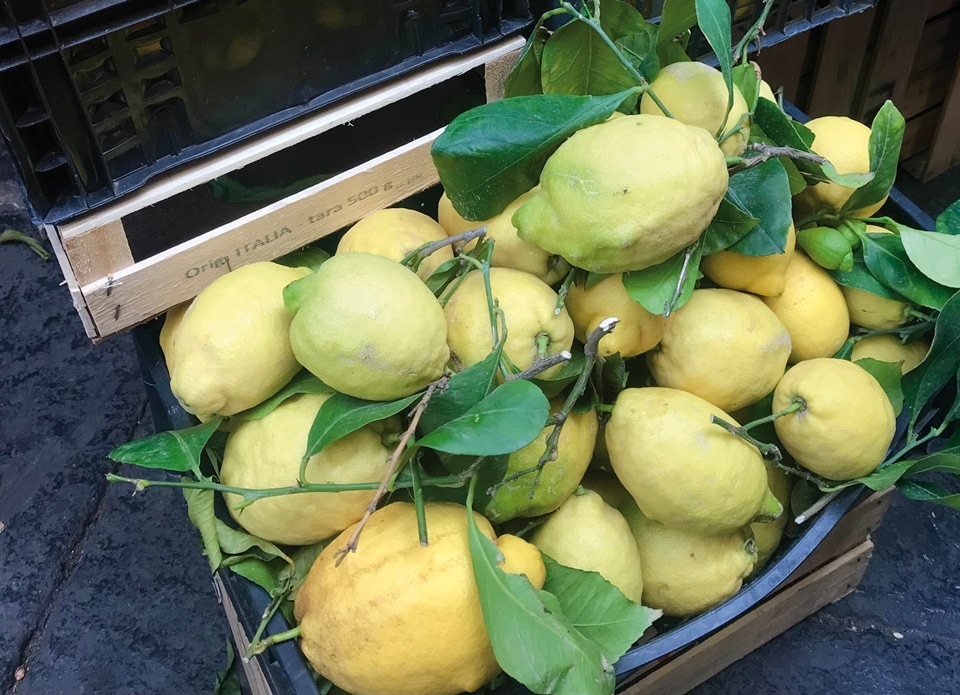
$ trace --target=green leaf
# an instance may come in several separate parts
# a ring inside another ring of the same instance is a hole
[[[297,588],[303,582],[316,559],[329,542],[329,539],[312,545],[299,547],[290,554],[293,561],[293,566],[285,566],[278,576],[280,581],[285,582],[289,582],[292,587]]]
[[[544,591],[555,597],[560,611],[583,636],[597,645],[608,661],[615,662],[633,645],[660,615],[662,611],[652,610],[635,603],[625,597],[621,591],[596,572],[588,572],[561,565],[544,554],[543,560],[547,570]]]
[[[952,493],[943,487],[930,482],[910,480],[900,480],[897,485],[899,490],[907,499],[929,502],[960,511],[960,494]]]
[[[207,422],[188,428],[161,432],[152,436],[123,444],[109,453],[109,458],[114,461],[148,468],[182,472],[194,471],[199,476],[199,463],[202,450],[224,418],[216,417]]]
[[[792,159],[785,157],[779,157],[778,159],[784,167],[787,174],[790,187],[790,192],[792,196],[796,195],[807,187],[806,181],[796,164]]]
[[[261,587],[269,594],[273,595],[282,582],[276,568],[271,566],[274,563],[255,557],[251,557],[226,565],[231,571]]]
[[[873,376],[881,386],[891,403],[896,416],[902,410],[904,397],[901,386],[902,370],[902,362],[886,362],[869,358],[864,358],[856,361],[855,363]]]
[[[909,258],[922,273],[935,282],[953,288],[960,288],[960,236],[918,230],[898,225],[901,242]]]
[[[863,257],[867,267],[875,278],[913,303],[940,310],[952,294],[951,290],[936,283],[928,278],[913,265],[908,257],[898,234],[860,234]]]
[[[502,384],[477,404],[461,415],[447,422],[418,441],[418,445],[447,453],[480,456],[492,456],[511,453],[533,441],[541,433],[549,414],[549,403],[538,387],[524,380],[517,379]]]
[[[749,256],[761,256],[781,253],[785,250],[788,231],[792,222],[790,185],[784,167],[777,159],[771,159],[758,166],[737,173],[730,178],[727,197],[742,210],[760,221],[754,228],[728,249],[731,251]]]
[[[360,399],[340,393],[336,393],[321,405],[310,430],[304,460],[311,458],[330,444],[371,423],[388,418],[402,411],[422,397],[424,392],[419,392],[410,396],[393,401],[380,402]]]
[[[252,408],[237,414],[233,418],[243,421],[262,419],[271,413],[282,403],[295,395],[304,394],[331,394],[335,393],[333,389],[325,384],[307,370],[301,370],[291,381],[272,397]]]
[[[292,566],[293,562],[291,558],[271,542],[260,538],[238,529],[233,528],[217,518],[215,521],[217,538],[220,546],[224,553],[235,555],[244,553],[253,548],[259,549],[266,556],[272,558],[280,558]]]
[[[593,272],[585,272],[586,277],[584,283],[584,288],[589,289],[597,284],[609,275],[608,274]]]
[[[533,188],[548,157],[570,136],[581,129],[606,120],[634,91],[628,89],[618,94],[603,96],[578,96],[562,94],[549,94],[514,97],[476,107],[456,117],[432,145],[432,157],[445,191],[459,214],[470,220],[486,220],[498,214],[520,195]]]
[[[616,40],[615,44],[628,59],[638,72],[650,83],[654,80],[660,68],[660,64],[656,49],[656,27],[647,23],[645,31],[629,34]]]
[[[502,556],[493,542],[479,532],[472,511],[468,511],[468,541],[482,612],[496,660],[506,673],[536,693],[551,693],[557,695],[606,695],[614,691],[615,680],[612,662],[605,658],[598,647],[579,633],[557,609],[558,601],[546,592],[535,590],[525,575],[503,573],[498,564]]]
[[[221,565],[223,558],[218,539],[216,526],[217,522],[214,510],[215,499],[214,490],[188,489],[184,488],[183,492],[187,505],[188,516],[190,520],[200,533],[204,551],[211,569],[211,573],[215,572]]]
[[[906,475],[918,475],[924,473],[960,473],[960,455],[954,451],[943,451],[914,460],[900,461],[880,468],[871,474],[855,480],[849,483],[860,483],[873,490],[878,491],[886,489],[897,483]]]
[[[745,99],[748,109],[752,113],[755,111],[759,93],[760,80],[753,65],[749,63],[745,63],[733,67],[733,81]],[[751,139],[754,137],[751,129]]]
[[[673,41],[679,36],[693,27],[697,21],[697,16],[695,0],[665,0],[662,8],[657,40],[658,49]]]
[[[699,266],[702,255],[702,244],[698,243],[693,255],[687,263],[686,274],[683,278],[683,287],[679,298],[675,303],[673,299],[684,272],[684,266],[686,259],[686,251],[682,251],[660,264],[638,271],[627,272],[622,275],[622,282],[629,296],[652,314],[666,315],[683,306],[692,293],[699,274]]]
[[[41,242],[33,237],[13,229],[8,229],[0,233],[0,244],[11,243],[21,243],[27,245],[41,260],[45,262],[49,261],[51,257],[49,253],[43,246]]]
[[[731,12],[726,0],[695,0],[695,7],[698,26],[715,54],[728,92],[728,100],[726,112],[729,113],[733,103],[733,66],[731,28]]]
[[[828,273],[838,284],[863,290],[884,298],[899,301],[907,301],[903,296],[895,292],[875,278],[868,268],[859,250],[854,252],[854,264],[852,269],[848,271],[834,270],[827,270]]]
[[[904,376],[902,383],[905,401],[911,415],[911,423],[915,422],[920,413],[931,397],[956,375],[960,364],[960,292],[947,301],[937,319],[931,348],[921,364]]]
[[[743,210],[726,196],[722,199],[716,214],[703,234],[703,255],[708,255],[728,248],[736,243],[757,226],[760,220]]]
[[[873,120],[869,141],[870,171],[875,174],[873,179],[861,187],[857,188],[843,206],[841,212],[854,211],[878,202],[888,195],[896,177],[899,156],[905,128],[905,119],[889,99],[883,105]]]
[[[542,93],[541,78],[541,58],[545,44],[550,35],[548,30],[539,24],[528,39],[513,69],[506,79],[504,85],[504,94],[505,98]]]
[[[487,396],[496,384],[496,378],[503,347],[503,340],[500,346],[480,362],[470,366],[450,378],[447,389],[434,394],[420,419],[420,431],[425,434],[437,429],[446,423],[462,415],[475,406]]]
[[[302,249],[298,250],[277,258],[274,262],[289,267],[301,267],[308,268],[312,271],[316,271],[325,261],[330,259],[330,254],[322,249],[315,247],[309,246]]]
[[[439,296],[446,287],[459,275],[466,270],[461,259],[456,256],[440,264],[425,281],[426,285],[435,296]],[[483,257],[479,255],[476,257]]]
[[[943,211],[937,218],[936,223],[936,231],[942,234],[960,235],[960,200],[957,200]]]
[[[543,50],[542,61],[542,85],[544,94],[595,95],[616,94],[637,86],[638,82],[628,69],[621,63],[618,56],[591,25],[582,21],[573,21],[559,28],[548,40]]]

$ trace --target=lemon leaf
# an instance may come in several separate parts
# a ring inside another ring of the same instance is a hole
[[[322,404],[316,416],[309,432],[306,450],[303,459],[306,460],[323,450],[328,445],[370,423],[390,417],[400,412],[423,396],[422,391],[394,401],[370,401],[357,398],[340,393],[336,393]]]
[[[266,557],[282,559],[293,568],[293,560],[273,543],[228,525],[219,519],[215,519],[217,539],[223,552],[232,555],[240,555],[254,548],[258,549],[263,552]]]
[[[544,94],[598,95],[615,94],[639,85],[637,80],[621,62],[618,56],[591,25],[581,21],[572,21],[557,29],[550,37],[543,49],[541,80]]]
[[[464,414],[487,396],[496,384],[496,375],[503,348],[503,340],[500,345],[483,360],[467,368],[451,377],[446,390],[435,393],[432,397],[420,420],[420,428],[423,433],[428,433],[440,427],[444,424]]]
[[[931,348],[923,362],[905,376],[902,381],[904,396],[911,415],[911,426],[915,423],[919,415],[928,402],[950,379],[954,378],[960,365],[960,292],[952,296],[944,305],[937,319]]]
[[[905,121],[902,115],[889,99],[883,105],[872,122],[869,142],[870,172],[874,174],[872,180],[856,189],[843,206],[842,212],[856,210],[878,202],[888,195],[896,177],[900,151],[905,129]]]
[[[721,202],[716,214],[703,234],[703,255],[708,255],[728,248],[736,243],[757,226],[760,220],[742,209],[725,195]]]
[[[854,262],[853,267],[850,271],[834,270],[827,270],[828,274],[840,285],[860,289],[884,298],[899,301],[907,301],[904,297],[883,284],[871,273],[862,256],[862,252],[858,249],[854,253]]]
[[[331,394],[335,391],[325,384],[315,376],[306,370],[302,370],[293,379],[276,394],[262,403],[252,408],[237,414],[233,418],[244,421],[261,419],[271,413],[282,403],[295,395],[304,394]]]
[[[696,0],[695,7],[698,26],[712,49],[718,60],[720,68],[728,93],[728,101],[725,113],[729,114],[733,104],[733,59],[731,51],[732,38],[731,33],[731,15],[729,6],[725,0]]]
[[[199,470],[200,455],[203,449],[224,418],[216,417],[205,423],[184,429],[166,431],[141,439],[120,445],[107,455],[113,461],[154,469],[160,469],[177,472],[195,471],[200,477]]]
[[[960,288],[960,236],[918,230],[898,225],[901,241],[909,258],[922,273],[932,280],[947,287]]]
[[[729,247],[730,251],[750,256],[761,256],[781,253],[785,250],[787,237],[792,220],[792,214],[790,186],[786,171],[778,159],[771,159],[759,165],[734,174],[730,179],[727,198],[752,217],[758,220],[758,224],[740,239]]]
[[[217,535],[216,526],[217,522],[214,510],[215,494],[213,490],[191,489],[184,488],[183,492],[187,505],[188,516],[192,524],[197,528],[200,533],[203,546],[212,573],[220,568],[223,557]]]
[[[895,415],[899,415],[902,408],[904,399],[901,384],[902,373],[901,362],[887,362],[869,358],[856,359],[855,363],[873,376],[881,386],[891,403]]]
[[[943,234],[960,235],[960,200],[957,200],[943,211],[936,219],[936,231]]]
[[[663,3],[658,31],[657,44],[658,49],[664,48],[677,37],[690,29],[696,24],[697,14],[694,0],[667,0]]]
[[[504,83],[504,98],[542,93],[541,78],[541,59],[544,47],[550,35],[549,31],[542,26],[542,18],[528,39],[516,63]]]
[[[953,294],[952,290],[933,281],[916,268],[908,256],[899,235],[860,233],[864,263],[876,279],[914,303],[934,309],[941,310]]]

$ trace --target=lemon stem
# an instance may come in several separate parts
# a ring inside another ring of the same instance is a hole
[[[806,510],[795,518],[795,523],[798,525],[805,523],[807,521],[829,504],[840,492],[839,490],[825,495],[819,499]]]
[[[790,405],[778,412],[751,422],[742,426],[737,426],[711,414],[711,423],[718,425],[732,434],[743,439],[757,448],[763,457],[772,459],[778,463],[782,461],[782,454],[776,445],[762,442],[748,434],[749,430],[787,415],[805,410],[808,406],[802,398],[797,397]]]
[[[749,53],[748,48],[750,43],[757,39],[759,49],[759,38],[763,31],[763,27],[773,6],[773,0],[764,0],[763,8],[760,15],[753,25],[749,28],[733,50],[733,61],[735,62],[742,56],[743,61],[745,62]]]
[[[262,615],[260,623],[255,633],[248,646],[245,656],[249,658],[264,651],[267,647],[261,639],[262,635],[271,619],[272,619],[282,602],[287,596],[288,592],[283,592],[272,598],[270,603]]]
[[[792,403],[782,410],[769,416],[752,421],[742,426],[743,431],[748,431],[766,423],[775,421],[781,417],[806,410],[807,406],[806,402],[801,397],[796,397]]]
[[[418,529],[420,546],[425,547],[429,545],[425,513],[425,506],[422,487],[421,472],[419,457],[417,455],[411,463],[411,474],[412,486]]]
[[[300,637],[301,628],[299,625],[295,627],[283,632],[268,636],[267,638],[256,644],[256,649],[252,654],[260,654],[271,646]],[[254,647],[251,644],[251,649]]]
[[[576,269],[572,267],[560,287],[558,293],[558,300],[554,312],[555,316],[560,314],[564,306],[566,298],[573,283],[575,278]]]
[[[484,225],[475,229],[469,230],[442,240],[431,242],[424,244],[410,252],[401,260],[401,264],[409,267],[416,272],[420,265],[426,257],[443,248],[450,246],[461,244],[465,244],[474,239],[486,236],[486,226]]]
[[[547,352],[551,343],[550,336],[545,333],[539,333],[535,338],[535,343],[537,350],[538,357],[543,358],[547,356]]]
[[[770,159],[783,156],[793,159],[813,162],[821,165],[827,162],[825,158],[813,153],[785,146],[774,146],[758,142],[748,143],[745,152],[755,152],[756,156],[732,157],[727,158],[728,165],[738,171],[760,165]],[[803,220],[797,223],[798,227],[807,221],[814,220]],[[813,219],[820,219],[822,215],[818,215]]]
[[[572,358],[572,354],[568,351],[564,351],[553,355],[539,358],[527,369],[518,373],[508,375],[505,379],[507,381],[518,379],[530,379],[547,370],[557,365],[562,364],[568,361]]]
[[[690,271],[690,264],[694,254],[702,242],[703,236],[702,236],[685,250],[684,259],[675,289],[671,299],[665,302],[663,315],[664,319],[670,316],[683,293],[684,287]]]

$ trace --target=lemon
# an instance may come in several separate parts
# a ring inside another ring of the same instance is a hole
[[[499,523],[518,517],[531,517],[543,515],[554,511],[575,491],[591,461],[597,437],[598,420],[595,410],[580,414],[570,413],[559,437],[556,459],[547,462],[535,489],[533,484],[536,474],[530,473],[499,486],[483,510],[483,514],[492,522]],[[505,476],[534,468],[546,449],[547,438],[555,428],[552,424],[545,428],[534,441],[509,456]],[[551,401],[551,415],[561,411],[564,399],[558,398]]]
[[[814,119],[804,124],[816,135],[811,150],[826,158],[840,174],[865,173],[870,171],[869,145],[870,127],[850,118],[839,116],[827,116]],[[821,182],[803,190],[794,197],[794,207],[796,216],[807,216],[821,209],[835,213],[839,211],[853,193],[852,189],[833,182]],[[847,213],[852,216],[870,217],[880,209],[886,201],[886,196],[881,202]]]
[[[161,345],[170,375],[171,391],[185,409],[205,421],[215,415],[232,415],[257,405],[274,394],[300,370],[289,340],[290,317],[283,305],[283,287],[309,274],[306,268],[290,268],[269,262],[258,262],[237,269],[218,278],[200,293],[189,305],[170,311],[161,334]]]
[[[491,261],[491,266],[511,268],[535,275],[549,285],[557,284],[569,271],[569,264],[559,256],[550,254],[534,244],[520,239],[512,220],[513,215],[520,206],[536,192],[536,188],[518,197],[499,214],[483,222],[467,221],[458,214],[444,192],[438,204],[438,219],[448,235],[452,236],[486,225],[486,238],[495,241]],[[472,249],[476,242],[470,242],[466,248]]]
[[[799,464],[819,475],[832,480],[849,480],[870,474],[883,460],[895,434],[895,417],[890,401],[876,379],[856,364],[842,359],[823,358],[808,360],[792,367],[784,376],[774,393],[773,412],[782,411],[799,398],[806,405],[803,410],[778,418],[775,422],[776,431],[785,448]]]
[[[765,523],[754,523],[750,525],[757,551],[757,559],[752,574],[758,573],[764,567],[779,545],[788,520],[788,514],[784,513],[774,521]],[[790,476],[770,463],[765,461],[769,488],[774,494],[785,510],[789,508],[789,505],[793,482]]]
[[[842,289],[852,324],[865,328],[874,329],[886,329],[895,328],[905,323],[909,318],[907,311],[909,304],[901,301],[888,299],[858,288],[843,286]],[[866,232],[872,233],[892,234],[888,229],[875,225],[866,225]]]
[[[698,61],[676,62],[663,67],[650,85],[650,91],[644,93],[641,99],[639,113],[653,115],[665,115],[649,93],[654,94],[675,119],[683,123],[704,129],[710,136],[715,138],[735,128],[743,119],[742,132],[727,137],[720,145],[724,155],[735,156],[743,153],[749,138],[750,128],[749,109],[738,87],[733,86],[733,106],[727,116],[728,94],[726,84],[720,71]]]
[[[374,512],[360,535],[358,549],[336,567],[333,553],[345,545],[353,529],[347,529],[321,552],[296,596],[295,615],[301,626],[301,650],[315,670],[354,695],[447,695],[476,690],[500,672],[488,638],[474,576],[467,536],[467,510],[461,505],[429,501],[425,507],[429,544],[421,548],[414,505],[397,501]],[[539,590],[545,572],[539,554],[518,538],[501,538],[499,548],[510,571],[525,574]],[[473,514],[481,533],[492,541],[495,537],[491,525],[478,514]]]
[[[637,115],[617,118],[580,130],[563,143],[548,159],[540,175],[540,189],[520,207],[513,217],[519,237],[565,259],[573,265],[602,274],[638,270],[663,262],[695,241],[712,220],[726,191],[728,176],[724,155],[711,135],[701,129],[659,116]]]
[[[756,562],[756,549],[747,532],[741,528],[717,535],[704,535],[689,531],[669,527],[645,517],[636,505],[627,503],[622,511],[634,536],[640,555],[644,580],[643,605],[662,610],[666,616],[688,616],[698,614],[730,598],[740,590],[744,578],[748,576]]]
[[[392,400],[413,394],[441,376],[449,356],[446,327],[443,310],[435,297],[411,270],[392,260],[368,253],[346,253],[329,259],[311,277],[290,326],[290,341],[298,361],[326,384],[343,393],[367,400]]]
[[[359,221],[342,236],[338,244],[336,254],[363,252],[383,256],[399,263],[409,254],[425,244],[446,239],[447,233],[438,223],[425,214],[412,210],[400,208],[388,208],[371,213]],[[425,257],[416,272],[420,278],[425,280],[444,262],[453,258],[451,247],[444,247]]]
[[[664,331],[664,320],[662,316],[651,314],[628,295],[622,281],[622,274],[618,273],[605,277],[588,289],[578,283],[570,286],[565,305],[573,321],[577,339],[584,343],[591,332],[606,318],[615,317],[620,320],[613,331],[602,337],[599,343],[599,353],[605,357],[619,353],[621,357],[628,358],[647,352],[659,343]]]
[[[627,523],[619,511],[604,502],[600,495],[589,490],[581,490],[564,502],[532,535],[531,541],[542,553],[563,565],[586,571],[597,572],[635,603],[640,603],[643,591],[643,581],[639,551]]]
[[[308,435],[318,410],[331,395],[301,394],[285,401],[264,418],[239,422],[229,434],[220,473],[221,483],[233,487],[261,489],[294,486],[297,482],[301,460],[306,450]],[[263,498],[241,509],[236,508],[243,498],[230,492],[224,495],[229,511],[236,521],[252,534],[274,542],[295,545],[312,544],[338,533],[361,518],[374,493],[373,489],[343,492],[315,492]],[[399,432],[399,422],[392,419],[370,424],[330,444],[309,460],[305,473],[306,480],[316,483],[367,483],[379,481],[385,472],[392,447],[385,446],[383,440],[386,435]]]
[[[842,291],[825,270],[819,266],[802,253],[796,252],[788,264],[785,275],[785,289],[779,297],[764,297],[764,301],[790,333],[792,348],[789,361],[794,363],[813,358],[830,357],[837,352],[846,340],[849,329],[849,315]]]
[[[748,256],[726,250],[718,251],[703,258],[700,268],[704,275],[721,287],[749,292],[758,295],[774,297],[781,295],[785,286],[785,271],[794,253],[796,242],[796,234],[794,226],[790,225],[784,252],[765,256]]]
[[[761,79],[759,85],[759,97],[767,99],[775,104],[779,105],[776,95],[768,83]]]
[[[693,292],[688,302],[673,314],[665,329],[659,349],[647,353],[646,359],[657,385],[683,390],[703,398],[727,413],[749,405],[771,393],[782,375],[791,351],[790,335],[777,317],[759,298],[745,293],[724,289],[698,289]]]
[[[727,534],[746,525],[763,512],[776,516],[780,507],[768,490],[764,465],[757,448],[710,421],[712,414],[736,425],[731,416],[697,396],[671,388],[651,387],[627,389],[619,394],[606,429],[606,440],[614,472],[647,517],[673,527],[706,534]]]
[[[860,359],[869,358],[885,362],[900,362],[902,374],[906,374],[918,366],[925,359],[930,347],[929,343],[922,339],[917,340],[904,344],[896,336],[889,334],[880,334],[865,337],[853,345],[851,360],[855,362]]]
[[[559,298],[556,292],[538,278],[528,273],[508,268],[491,268],[489,277],[493,296],[504,313],[507,332],[504,354],[520,371],[529,368],[538,357],[548,357],[571,349],[574,337],[574,326],[565,308],[555,314]],[[480,272],[470,272],[449,298],[443,310],[446,317],[448,342],[454,362],[459,367],[465,367],[481,361],[491,352],[494,344],[483,277]],[[560,370],[560,364],[541,373],[541,378],[548,378]]]

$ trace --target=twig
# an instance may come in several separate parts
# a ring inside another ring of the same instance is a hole
[[[555,315],[559,315],[564,307],[566,298],[569,292],[570,288],[574,281],[577,269],[572,267],[563,281],[558,292],[558,300],[554,312]]]
[[[814,515],[828,505],[839,493],[839,491],[835,491],[823,496],[807,509],[795,518],[795,523],[799,525],[804,523]]]
[[[486,226],[483,225],[475,229],[469,230],[445,239],[425,244],[410,252],[402,259],[401,263],[410,267],[414,270],[418,269],[420,263],[428,256],[444,247],[461,243],[467,243],[472,240],[486,235]]]
[[[264,651],[267,646],[260,647],[264,644],[260,639],[268,624],[273,617],[283,601],[287,598],[289,591],[284,591],[273,597],[261,617],[260,623],[255,633],[248,646],[245,657],[249,658]]]
[[[394,474],[401,457],[415,431],[421,417],[434,393],[438,390],[445,390],[449,381],[448,376],[444,376],[431,383],[413,411],[410,422],[395,450],[388,459],[387,469],[371,501],[368,505],[361,520],[356,525],[346,545],[334,553],[335,566],[339,566],[348,553],[357,551],[359,537],[370,517],[377,509],[377,505],[386,492],[390,481]]]
[[[301,628],[299,625],[291,629],[280,633],[271,635],[258,643],[256,648],[253,652],[253,655],[260,654],[268,648],[276,644],[300,637]],[[248,660],[246,656],[244,660]]]
[[[710,419],[711,423],[719,426],[728,432],[746,441],[756,447],[764,458],[771,458],[776,462],[781,462],[783,457],[779,449],[776,445],[762,442],[751,436],[747,432],[743,427],[736,426],[716,416],[711,414]]]
[[[787,147],[768,145],[764,143],[756,142],[747,145],[746,151],[756,152],[758,156],[752,157],[730,158],[738,161],[734,161],[736,171],[738,171],[761,164],[772,158],[783,156],[793,159],[813,162],[820,165],[826,164],[828,160],[814,153]]]
[[[565,363],[572,358],[572,354],[568,351],[563,351],[555,355],[539,358],[538,357],[529,368],[519,373],[508,375],[504,381],[509,381],[517,379],[530,379],[543,372],[559,364]]]
[[[697,241],[692,244],[685,250],[684,259],[676,287],[673,296],[665,303],[664,308],[663,317],[668,318],[672,312],[677,302],[683,294],[683,287],[689,273],[689,268],[692,257],[700,244],[703,237],[701,236]]]

